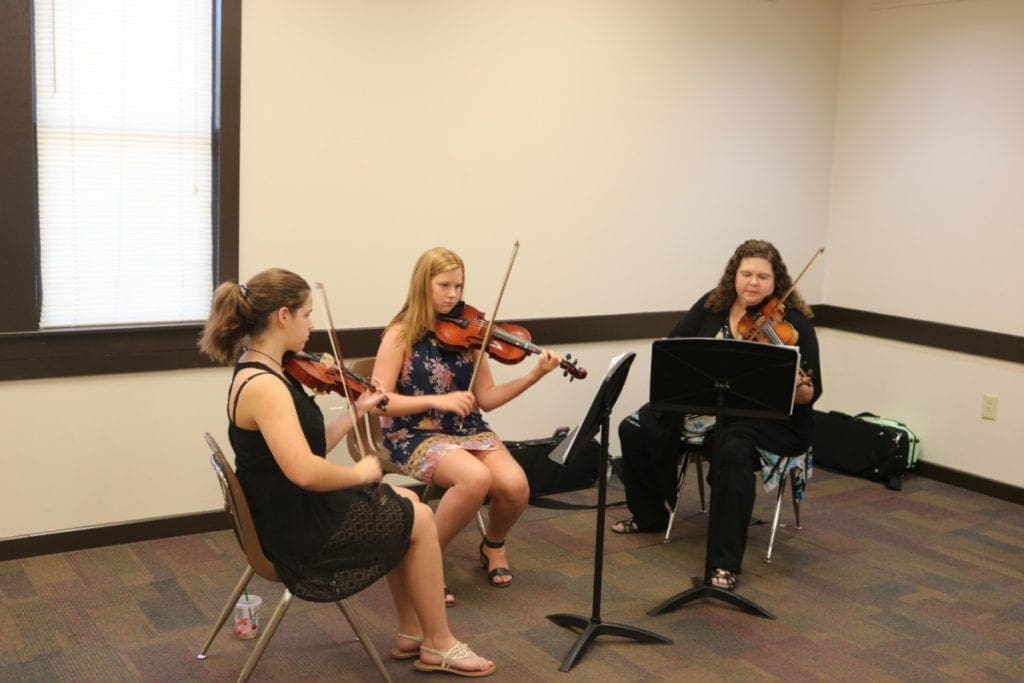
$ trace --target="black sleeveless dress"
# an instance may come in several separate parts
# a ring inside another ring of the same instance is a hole
[[[413,523],[413,504],[386,485],[383,499],[376,486],[363,486],[328,492],[312,492],[294,485],[282,472],[260,431],[237,428],[233,419],[238,397],[245,388],[243,382],[229,411],[229,439],[236,455],[236,472],[247,499],[264,553],[274,564],[285,585],[298,597],[315,602],[337,601],[356,593],[388,573],[402,558],[408,549]],[[319,408],[299,383],[282,377],[260,362],[237,363],[234,372],[253,367],[273,375],[288,385],[303,432],[313,454],[326,457],[326,440],[323,416]]]

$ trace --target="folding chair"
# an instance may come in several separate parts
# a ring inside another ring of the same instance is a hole
[[[704,481],[704,473],[702,463],[704,459],[703,443],[704,435],[695,435],[684,432],[681,437],[679,460],[675,497],[669,517],[663,543],[671,543],[671,535],[680,500],[688,466],[691,461],[695,464],[697,471],[697,478],[700,501],[700,512],[706,512]],[[764,562],[770,564],[778,528],[787,526],[780,521],[782,501],[786,486],[787,477],[783,474],[779,478],[773,517],[770,528],[769,541]],[[796,483],[798,476],[797,470],[788,470],[789,479],[793,486],[791,494],[795,520],[794,529],[802,530],[800,518],[800,502],[797,497]],[[804,454],[783,460],[797,460],[806,456],[809,462],[810,451]],[[764,522],[758,521],[753,524],[761,524]]]
[[[272,563],[267,559],[262,550],[244,493],[234,471],[228,462],[219,446],[210,434],[206,432],[205,439],[211,451],[211,464],[216,474],[223,493],[225,509],[231,519],[233,531],[247,561],[247,566],[220,614],[210,636],[196,658],[204,660],[209,649],[254,574],[272,582],[281,583],[281,579]],[[271,618],[264,629],[238,677],[238,681],[246,681],[258,663],[291,603],[293,594],[285,587],[284,592]],[[347,619],[355,635],[378,670],[387,682],[391,679],[376,649],[353,611],[343,599],[335,602]]]

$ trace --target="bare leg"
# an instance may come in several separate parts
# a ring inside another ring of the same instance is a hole
[[[423,646],[445,652],[458,642],[448,627],[446,612],[442,596],[442,573],[440,548],[437,541],[437,533],[429,507],[417,501],[413,493],[396,487],[398,492],[413,501],[415,515],[409,549],[403,559],[387,576],[399,619],[399,632],[409,635],[423,634]],[[491,667],[492,663],[484,658],[474,657],[455,661],[453,666],[458,669],[481,671]],[[421,652],[420,660],[428,664],[438,664],[442,658],[427,652]],[[398,647],[404,649],[411,649],[413,642],[399,638]]]
[[[479,454],[480,459],[487,467],[491,474],[491,501],[489,506],[486,538],[492,542],[504,542],[508,534],[527,506],[529,498],[529,487],[524,471],[506,448]],[[483,544],[482,551],[488,559],[488,571],[499,568],[509,568],[505,547],[490,548]],[[511,582],[513,577],[509,575],[495,575],[491,580],[496,584]]]
[[[481,506],[491,486],[491,471],[474,455],[462,449],[454,449],[446,452],[435,469],[433,478],[434,482],[447,489],[438,504],[434,516],[439,542],[442,552],[456,535],[471,521]]]

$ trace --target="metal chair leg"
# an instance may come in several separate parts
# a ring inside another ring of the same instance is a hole
[[[779,521],[781,509],[782,500],[785,489],[786,479],[782,478],[779,483],[778,488],[778,492],[773,519],[771,527],[768,547],[766,556],[764,562],[770,564],[776,532],[779,525]]]
[[[795,519],[795,528],[798,530],[802,529],[800,518],[800,503],[796,497],[796,488],[795,484],[797,475],[795,471],[791,473],[791,481],[793,485],[791,489],[792,497],[792,501]]]
[[[293,597],[292,592],[285,588],[281,599],[264,631],[259,638],[253,651],[247,660],[237,680],[241,683],[249,678],[278,627],[280,622],[287,610]]]
[[[677,477],[675,499],[670,512],[663,541],[666,544],[671,543],[671,534],[681,497],[682,491],[685,481],[687,469],[689,461],[690,452],[687,451],[683,453]]]
[[[694,452],[694,460],[697,471],[697,479],[700,502],[700,512],[706,513],[705,488],[705,481],[703,467],[703,459],[700,451]]]
[[[202,660],[206,659],[207,653],[217,635],[233,610],[235,605],[254,574],[254,570],[248,564],[225,606],[221,612],[215,624],[209,637],[199,653],[196,658]]]
[[[373,644],[355,613],[350,607],[344,599],[336,603],[348,621],[356,637],[376,667],[383,677],[388,683],[392,680],[376,648]]]

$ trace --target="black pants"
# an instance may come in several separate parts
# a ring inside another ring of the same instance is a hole
[[[677,472],[683,416],[677,413],[658,413],[645,404],[638,413],[638,423],[628,418],[619,423],[619,434],[623,459],[623,474],[627,505],[640,530],[657,531],[666,527],[671,506],[675,503]],[[708,481],[712,489],[711,513],[709,519],[709,568],[723,568],[738,573],[741,569],[755,497],[755,472],[760,460],[752,437],[746,430],[726,428],[720,453],[711,455]],[[707,444],[714,439],[713,433],[708,433]],[[711,454],[713,449],[707,448],[704,453]]]
[[[732,434],[727,426],[718,451],[712,454],[708,479],[711,489],[711,501],[708,528],[708,548],[707,565],[710,570],[721,568],[737,573],[741,572],[749,527],[756,495],[755,486],[755,471],[759,468],[760,456],[752,439],[746,433]]]
[[[661,413],[653,411],[646,403],[639,411],[639,424],[628,418],[619,424],[619,434],[623,460],[623,474],[627,505],[640,529],[646,531],[656,531],[666,528],[669,512],[667,505],[674,504],[676,478],[676,467],[680,446],[680,438],[682,427],[682,415],[675,413]]]

